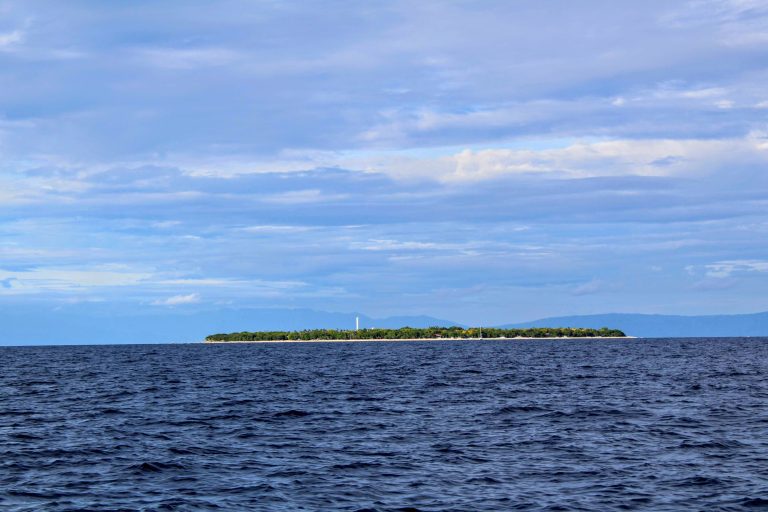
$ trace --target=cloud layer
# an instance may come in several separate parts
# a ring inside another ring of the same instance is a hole
[[[373,315],[429,314],[468,323],[507,323],[542,316],[613,310],[680,313],[732,313],[767,309],[765,264],[768,229],[768,71],[768,11],[763,2],[720,0],[688,2],[486,2],[479,4],[432,2],[305,3],[299,2],[146,2],[123,4],[82,1],[5,2],[0,10],[0,301],[54,306],[66,302],[113,302],[125,308],[226,308],[235,305],[294,307],[366,312]]]

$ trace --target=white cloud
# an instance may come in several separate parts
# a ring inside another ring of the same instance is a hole
[[[283,225],[254,225],[241,228],[237,230],[250,233],[268,234],[289,233],[301,233],[309,231],[317,228],[309,226]]]
[[[177,295],[170,297],[166,299],[154,301],[150,304],[160,306],[173,306],[199,303],[201,300],[201,296],[195,292],[191,294],[183,295]]]
[[[762,260],[727,260],[705,265],[706,273],[707,277],[722,278],[729,277],[735,273],[750,272],[768,272],[768,261]]]
[[[382,151],[310,152],[300,158],[292,155],[291,165],[274,165],[284,172],[305,171],[312,168],[334,167],[384,174],[399,180],[434,180],[448,182],[485,180],[507,175],[534,174],[545,176],[572,178],[637,175],[644,176],[704,176],[717,169],[727,169],[735,166],[768,164],[768,140],[764,132],[754,131],[742,138],[706,139],[643,139],[585,140],[581,142],[565,139],[541,141],[533,138],[527,150],[522,142],[516,142],[514,148],[493,147],[463,148],[451,146]],[[262,201],[275,204],[307,204],[345,200],[349,195],[313,189],[304,189],[262,196]],[[199,175],[228,177],[270,171],[270,162],[255,162],[251,160],[248,165],[229,162],[229,166],[211,166],[217,170]],[[242,228],[252,232],[286,232],[305,228],[266,225]],[[733,101],[722,99],[720,108],[731,108]],[[710,106],[714,98],[706,96]],[[768,108],[761,103],[755,108]]]
[[[21,30],[14,30],[10,32],[0,32],[0,52],[8,52],[15,51],[18,47],[20,43],[24,40],[24,32]]]
[[[198,286],[231,288],[237,287],[260,291],[269,290],[285,290],[298,288],[306,286],[305,282],[288,280],[282,281],[272,281],[257,279],[239,279],[217,278],[179,278],[175,279],[164,279],[155,281],[154,284],[160,285],[183,286]]]
[[[355,249],[370,251],[412,250],[436,250],[448,248],[445,244],[438,244],[430,242],[406,241],[401,241],[386,239],[372,239],[365,242],[352,242],[351,247]]]
[[[703,140],[687,139],[614,140],[571,144],[563,148],[540,149],[465,149],[451,155],[430,157],[386,155],[348,162],[369,170],[389,174],[397,178],[428,178],[444,181],[476,181],[517,174],[533,174],[572,178],[637,175],[644,176],[704,176],[717,169],[729,168],[737,164],[768,165],[767,143],[763,134],[755,132],[742,139]]]
[[[487,108],[474,108],[459,112],[441,111],[429,108],[420,108],[415,110],[401,109],[387,109],[379,112],[379,122],[369,127],[358,135],[358,139],[367,145],[408,145],[414,137],[420,137],[425,134],[452,131],[466,131],[470,136],[474,130],[503,129],[550,121],[565,115],[577,115],[591,111],[609,108],[604,99],[587,99],[583,98],[578,101],[550,100],[538,100],[508,104]]]
[[[347,194],[342,194],[324,193],[323,191],[315,189],[308,189],[304,190],[298,190],[264,196],[263,201],[269,203],[284,204],[288,205],[295,204],[304,204],[337,201],[347,198]]]
[[[148,273],[132,271],[119,265],[105,265],[89,269],[77,269],[42,267],[34,268],[27,270],[12,272],[0,270],[0,280],[10,282],[13,286],[9,289],[16,293],[37,293],[45,291],[57,291],[61,292],[78,291],[91,288],[132,286],[144,283],[153,275]]]
[[[171,228],[176,227],[182,224],[182,221],[172,220],[168,220],[166,221],[159,221],[150,223],[151,227],[158,229],[167,229]]]
[[[711,29],[714,35],[714,40],[725,46],[736,47],[764,46],[768,40],[768,31],[765,23],[768,16],[768,4],[763,0],[697,0],[683,3],[683,7],[663,17],[661,21],[677,28],[706,27]]]
[[[10,32],[0,33],[0,51],[6,50],[4,51],[10,50],[24,39],[24,32],[20,30],[15,30]]]
[[[682,90],[665,90],[663,95],[660,91],[658,95],[669,96],[678,96],[684,98],[703,99],[721,96],[727,92],[724,89],[719,87],[712,87],[710,88],[705,88]]]
[[[589,295],[611,291],[615,291],[617,289],[617,285],[612,283],[608,283],[599,279],[593,279],[593,280],[580,284],[572,289],[571,293],[576,296]]]
[[[208,47],[209,48],[146,48],[135,51],[139,59],[153,66],[170,69],[182,70],[229,65],[243,58],[238,52],[225,48]]]
[[[694,0],[687,2],[680,2],[681,6],[663,16],[661,21],[671,24],[675,27],[709,25],[724,25],[729,28],[733,23],[749,21],[755,18],[759,18],[768,14],[768,5],[762,0]]]

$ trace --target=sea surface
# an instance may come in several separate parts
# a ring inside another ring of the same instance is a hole
[[[289,344],[77,346],[0,348],[0,511],[144,510],[411,510],[435,511],[506,510],[768,510],[768,339],[688,339],[389,342]]]

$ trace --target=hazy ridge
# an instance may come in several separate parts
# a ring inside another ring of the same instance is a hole
[[[215,311],[161,310],[149,308],[128,313],[121,313],[104,304],[72,304],[53,309],[18,306],[1,310],[0,317],[3,327],[0,345],[48,344],[147,343],[186,342],[201,341],[206,335],[219,332],[233,332],[255,330],[297,330],[314,328],[347,329],[354,327],[355,316],[360,316],[361,327],[399,328],[405,326],[418,327],[441,326],[468,326],[459,322],[422,315],[375,318],[363,314],[327,312],[309,309],[224,309]],[[549,317],[528,322],[507,324],[492,327],[514,328],[537,327],[578,327],[597,328],[606,327],[623,330],[628,335],[642,337],[673,337],[768,336],[768,312],[750,314],[695,316],[628,314],[617,313],[592,315]]]
[[[546,326],[550,327],[571,326],[597,328],[605,326],[622,330],[628,335],[642,337],[713,337],[768,336],[768,312],[750,314],[686,316],[675,315],[624,314],[618,313],[572,316],[551,317],[528,322],[505,325],[503,327],[513,328]]]

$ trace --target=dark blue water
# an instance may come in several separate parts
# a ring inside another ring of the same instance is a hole
[[[5,510],[529,510],[755,510],[768,508],[768,339],[468,341],[332,344],[173,345],[0,348],[0,509]]]

